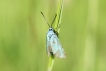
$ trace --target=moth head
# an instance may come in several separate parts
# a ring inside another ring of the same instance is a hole
[[[51,31],[55,30],[53,28],[49,28],[50,32]]]
[[[57,38],[59,34],[58,33],[55,29],[51,28],[49,28],[49,31],[53,31],[57,36]]]

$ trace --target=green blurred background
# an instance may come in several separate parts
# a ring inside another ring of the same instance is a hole
[[[48,29],[49,28],[40,12],[42,11],[45,15],[50,24],[51,23],[57,10],[57,8],[58,0],[0,0],[0,71],[47,71],[48,64],[49,58],[46,53],[46,33]],[[66,53],[67,58],[65,59],[60,59],[56,58],[54,64],[53,71],[106,71],[106,0],[64,0],[64,5],[62,19],[59,37],[62,45]]]

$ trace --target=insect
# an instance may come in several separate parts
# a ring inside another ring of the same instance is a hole
[[[53,55],[59,58],[66,58],[66,56],[63,48],[62,47],[62,46],[58,38],[58,32],[54,30],[56,29],[52,28],[52,26],[54,22],[57,15],[58,14],[56,14],[54,19],[51,25],[50,26],[46,19],[43,13],[41,11],[41,13],[46,21],[49,27],[49,29],[46,36],[46,49],[48,56]]]

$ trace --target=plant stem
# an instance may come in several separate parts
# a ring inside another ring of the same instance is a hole
[[[51,55],[49,59],[48,70],[48,71],[52,71],[52,70],[54,63],[54,55]]]
[[[58,9],[57,10],[57,14],[56,21],[53,28],[57,28],[57,30],[56,30],[58,33],[59,35],[61,21],[62,14],[63,6],[63,0],[59,0]],[[53,66],[54,64],[54,60],[55,56],[53,55],[51,55],[49,59],[48,70],[48,71],[52,71]]]

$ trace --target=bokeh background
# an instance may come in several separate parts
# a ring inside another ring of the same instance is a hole
[[[42,11],[45,15],[50,24],[51,23],[57,10],[57,8],[58,0],[0,0],[0,71],[47,71],[48,64],[49,58],[46,53],[46,33],[48,29],[49,28],[40,12]],[[62,19],[59,36],[61,38],[59,38],[64,49],[66,53],[67,58],[65,59],[61,59],[55,58],[55,62],[54,64],[53,71],[106,71],[106,0],[64,0],[64,5]]]

